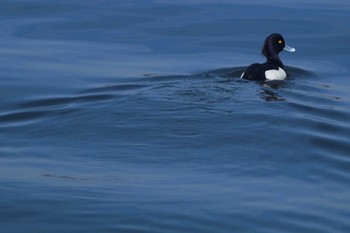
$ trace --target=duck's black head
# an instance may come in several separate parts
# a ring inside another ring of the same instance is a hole
[[[285,41],[281,34],[275,33],[274,33],[270,35],[265,39],[264,44],[262,50],[262,55],[264,55],[267,59],[276,57],[285,47]]]
[[[283,65],[279,57],[279,53],[284,49],[290,52],[294,52],[296,50],[286,45],[284,38],[280,34],[276,33],[273,33],[266,38],[261,52],[263,56],[267,57],[267,63],[272,63],[277,65],[283,68]]]

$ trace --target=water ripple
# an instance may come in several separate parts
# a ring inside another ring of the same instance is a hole
[[[40,119],[45,119],[50,116],[58,116],[77,111],[80,108],[85,104],[93,104],[97,102],[103,102],[113,100],[115,97],[115,95],[107,94],[99,94],[97,95],[84,95],[65,97],[55,97],[43,98],[32,100],[22,102],[15,105],[15,110],[10,111],[6,112],[0,114],[0,124],[3,126],[8,126],[9,123],[18,125],[19,124],[27,124]]]

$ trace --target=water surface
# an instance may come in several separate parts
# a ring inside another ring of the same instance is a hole
[[[350,2],[321,0],[317,4],[305,0],[277,2],[273,1],[190,1],[77,1],[2,1],[0,12],[0,183],[0,229],[8,233],[31,232],[277,232],[350,232],[350,168],[350,110],[349,80],[350,42]],[[240,80],[239,75],[248,64],[265,61],[259,54],[265,36],[274,32],[282,32],[288,44],[298,49],[296,53],[282,53],[282,57],[290,77],[282,83],[259,83]]]

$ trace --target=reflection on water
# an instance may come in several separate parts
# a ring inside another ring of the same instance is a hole
[[[271,90],[267,89],[265,89],[263,88],[261,92],[262,96],[263,99],[267,101],[284,101],[286,100],[282,97],[281,97],[276,93]]]

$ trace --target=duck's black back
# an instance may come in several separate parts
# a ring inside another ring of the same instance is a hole
[[[242,77],[243,79],[259,81],[263,81],[266,80],[265,71],[274,69],[277,70],[280,68],[278,66],[274,64],[265,63],[261,64],[255,63],[247,67]]]

